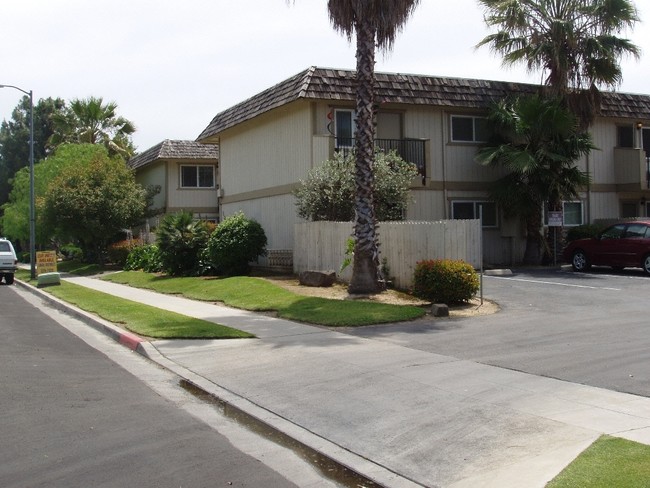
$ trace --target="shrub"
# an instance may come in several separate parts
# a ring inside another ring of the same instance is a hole
[[[65,260],[81,260],[83,256],[83,252],[81,248],[73,244],[67,244],[60,247],[60,252]]]
[[[133,248],[130,252],[126,260],[124,267],[125,270],[142,270],[146,272],[158,272],[162,270],[162,265],[160,259],[160,255],[158,247],[153,244],[149,245],[144,245]]]
[[[566,241],[570,242],[578,239],[596,237],[603,229],[604,231],[604,226],[596,224],[583,224],[583,225],[572,227],[567,231]]]
[[[125,265],[128,255],[133,249],[142,245],[141,239],[128,239],[113,243],[108,246],[108,257],[110,262],[123,267]]]
[[[247,218],[243,213],[239,212],[220,223],[210,237],[208,242],[207,255],[218,274],[231,275],[246,275],[249,271],[249,262],[256,260],[258,256],[266,255],[267,238],[262,227],[257,221]]]
[[[157,235],[157,242],[163,271],[173,275],[198,275],[200,267],[200,256],[208,241],[208,231],[205,221],[195,220],[190,212],[183,211],[178,213],[165,215],[161,223]]]
[[[355,161],[353,152],[347,155],[337,152],[332,160],[327,161],[311,170],[306,178],[294,192],[296,199],[297,212],[300,217],[313,221],[352,221],[354,217],[355,185],[354,179]],[[375,162],[373,166],[374,180],[374,203],[377,220],[382,221],[402,220],[411,199],[410,190],[412,182],[419,175],[416,166],[406,162],[393,151],[386,153],[378,150],[375,155]]]
[[[469,301],[479,290],[479,279],[478,275],[472,266],[462,261],[446,260],[425,260],[417,263],[414,276],[414,294],[419,297],[435,303],[455,304]]]

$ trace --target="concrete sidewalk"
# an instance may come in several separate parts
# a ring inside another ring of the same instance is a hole
[[[201,388],[379,484],[388,487],[432,486],[451,487],[542,487],[603,433],[650,444],[650,399],[498,368],[315,327],[225,307],[142,290],[91,278],[69,277],[67,281],[131,300],[241,329],[257,335],[256,339],[228,340],[135,340],[137,350]]]

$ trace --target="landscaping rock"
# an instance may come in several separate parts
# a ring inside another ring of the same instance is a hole
[[[336,271],[319,271],[307,270],[309,271],[304,271],[299,274],[299,283],[304,286],[317,287],[330,287],[335,283],[336,279]]]
[[[448,305],[444,304],[433,304],[431,310],[431,314],[435,317],[448,317],[449,315],[449,309]]]

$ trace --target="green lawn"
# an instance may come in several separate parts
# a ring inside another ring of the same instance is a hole
[[[207,301],[217,301],[233,307],[253,311],[273,311],[283,318],[307,323],[330,326],[359,326],[412,320],[423,316],[426,312],[422,307],[394,305],[355,300],[345,301],[303,296],[291,292],[260,278],[246,277],[217,278],[211,277],[171,277],[134,271],[106,275],[103,279],[136,287],[145,288],[163,293],[176,294],[192,299]]]
[[[100,292],[81,286],[62,281],[60,285],[42,288],[47,292],[86,311],[97,315],[110,322],[115,323],[139,335],[153,338],[168,339],[215,339],[250,338],[255,337],[246,332],[225,326],[167,311]],[[29,271],[21,270],[18,274],[18,278],[29,283]]]
[[[646,488],[650,487],[650,446],[618,438],[603,435],[553,480],[546,485],[547,488]]]

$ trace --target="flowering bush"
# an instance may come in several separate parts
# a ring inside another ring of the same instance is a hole
[[[108,248],[108,256],[111,263],[121,266],[124,266],[127,260],[129,253],[134,249],[143,245],[142,241],[135,237],[134,239],[122,240],[109,245]]]

